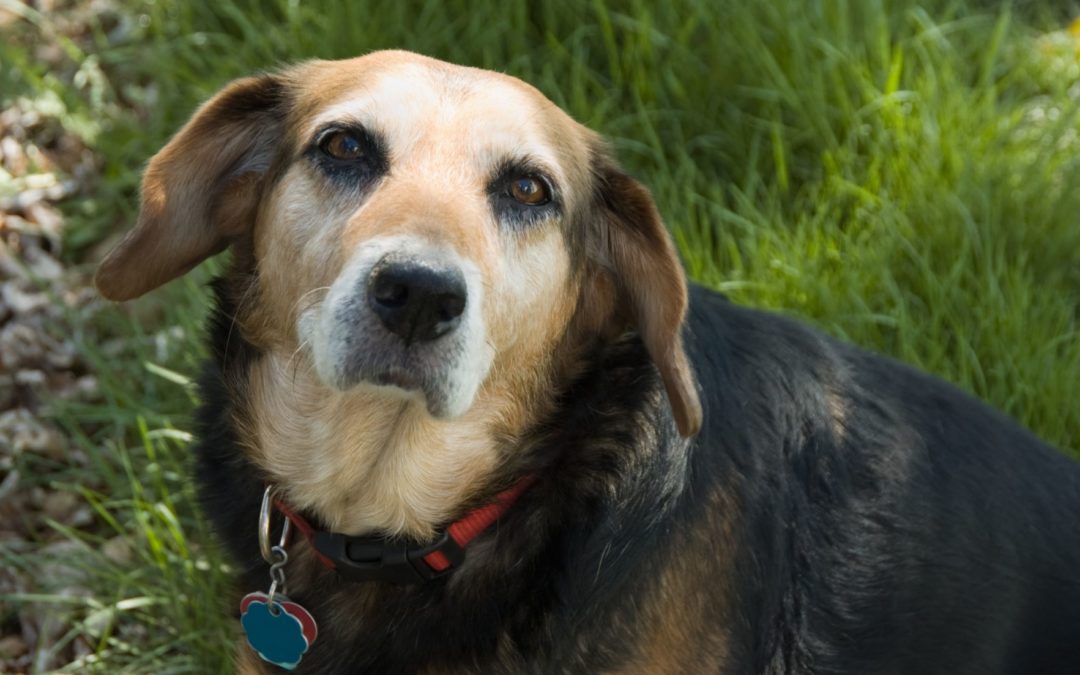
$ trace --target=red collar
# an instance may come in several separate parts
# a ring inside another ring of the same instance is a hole
[[[273,503],[305,537],[324,566],[335,570],[344,578],[355,581],[368,581],[379,580],[402,584],[423,582],[449,573],[464,561],[465,547],[509,510],[519,497],[535,480],[535,475],[530,474],[496,496],[492,502],[473,510],[441,531],[434,542],[421,545],[405,540],[380,536],[354,536],[315,530],[307,520],[277,499]]]

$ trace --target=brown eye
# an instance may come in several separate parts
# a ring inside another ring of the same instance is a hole
[[[327,135],[320,143],[320,149],[326,154],[335,159],[343,161],[355,160],[364,156],[364,147],[360,140],[355,136],[345,131],[335,131]]]
[[[536,206],[546,204],[550,199],[550,195],[546,184],[540,179],[534,176],[525,175],[513,179],[510,184],[510,193],[512,197],[520,203],[532,206]]]

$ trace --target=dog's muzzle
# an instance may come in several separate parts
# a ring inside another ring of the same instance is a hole
[[[450,251],[403,239],[373,241],[357,252],[335,281],[323,301],[300,316],[299,333],[310,346],[320,379],[327,385],[343,391],[365,385],[394,388],[407,396],[421,396],[429,413],[437,417],[455,417],[469,408],[493,360],[480,310],[483,300],[483,285],[477,266]]]

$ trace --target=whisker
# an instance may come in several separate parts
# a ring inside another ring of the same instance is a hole
[[[296,357],[304,349],[309,346],[310,342],[304,339],[290,357],[286,365],[286,371],[292,369],[292,375],[291,379],[293,387],[295,388],[298,369],[300,362]]]
[[[234,312],[230,318],[230,323],[225,342],[223,361],[222,368],[227,368],[227,361],[232,334],[237,324],[237,319],[240,313],[243,311],[248,300],[256,286],[256,282],[250,281],[238,303]]]
[[[295,316],[300,305],[310,295],[323,291],[329,291],[331,287],[329,286],[322,286],[310,290],[306,292],[298,298],[293,307],[294,315]]]

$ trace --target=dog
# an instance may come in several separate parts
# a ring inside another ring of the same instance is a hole
[[[212,355],[202,377],[195,474],[203,507],[237,566],[247,638],[239,641],[235,666],[243,672],[358,673],[1063,673],[1080,669],[1080,477],[1078,465],[997,412],[942,381],[821,334],[792,319],[741,307],[687,281],[650,192],[621,170],[602,140],[517,78],[389,50],[346,61],[314,61],[234,82],[206,103],[146,167],[137,225],[102,262],[95,281],[104,297],[122,301],[143,295],[228,247],[229,269],[212,284],[217,304],[208,331]],[[265,615],[292,617],[303,655],[273,656],[285,638],[262,636],[247,623],[253,604]]]

